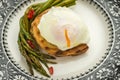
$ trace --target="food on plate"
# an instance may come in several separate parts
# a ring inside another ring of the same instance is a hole
[[[85,53],[88,49],[87,41],[89,40],[89,37],[87,28],[82,21],[79,16],[69,9],[67,7],[74,5],[76,0],[48,0],[48,1],[41,3],[34,4],[28,7],[25,12],[23,16],[21,17],[19,22],[20,28],[19,34],[18,37],[18,44],[20,52],[25,58],[29,68],[31,75],[35,75],[34,74],[33,68],[37,71],[42,75],[48,77],[49,77],[54,74],[54,67],[48,65],[51,64],[56,64],[55,59],[57,58],[54,56],[68,56],[73,55],[71,56],[77,55],[83,53]],[[45,50],[48,54],[44,53],[41,49]],[[52,14],[56,13],[55,14],[55,15]]]
[[[52,55],[59,56],[65,56],[76,55],[80,54],[85,53],[88,49],[87,43],[89,39],[89,35],[88,30],[86,26],[82,20],[80,19],[79,15],[74,12],[70,9],[66,7],[51,7],[53,8],[49,9],[46,10],[42,13],[38,15],[32,23],[31,30],[31,32],[33,36],[41,48],[45,50],[48,53]]]

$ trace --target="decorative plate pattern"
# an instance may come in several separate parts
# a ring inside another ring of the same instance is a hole
[[[97,3],[107,11],[111,18],[114,26],[115,28],[115,40],[113,46],[113,48],[110,55],[107,58],[103,64],[93,72],[87,75],[82,77],[78,76],[75,77],[77,78],[72,78],[70,79],[75,79],[92,80],[119,80],[120,78],[120,23],[119,25],[120,19],[120,1],[118,0],[93,0]],[[10,62],[8,58],[7,58],[3,49],[2,42],[3,42],[2,35],[0,37],[0,64],[1,62],[0,69],[0,79],[5,80],[33,80],[33,78],[32,78],[28,75],[24,74],[15,67],[12,65],[11,60]],[[6,20],[8,16],[8,15],[11,11],[12,10],[15,8],[17,8],[15,7],[23,1],[21,0],[3,0],[1,1],[0,2],[0,35],[1,33],[3,28]]]

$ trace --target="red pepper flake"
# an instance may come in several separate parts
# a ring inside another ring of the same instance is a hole
[[[28,19],[32,19],[34,15],[34,13],[35,13],[33,9],[31,9],[29,10],[27,15]]]
[[[36,48],[35,47],[31,40],[27,40],[27,42],[32,49]]]
[[[52,66],[48,68],[50,69],[48,69],[50,74],[53,75],[54,71],[53,67]]]

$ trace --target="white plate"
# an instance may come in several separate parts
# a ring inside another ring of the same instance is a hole
[[[74,78],[77,76],[84,76],[96,69],[98,67],[99,67],[109,54],[111,50],[112,45],[114,36],[114,31],[113,33],[112,25],[108,16],[106,12],[99,6],[94,2],[93,1],[83,0],[78,0],[77,4],[74,6],[70,7],[71,9],[80,15],[80,16],[84,21],[88,27],[90,35],[90,40],[88,44],[89,48],[89,50],[84,54],[78,56],[70,57],[57,58],[57,60],[55,60],[59,63],[51,66],[54,66],[54,75],[50,77],[56,80],[57,79],[65,79],[73,77]],[[25,60],[23,56],[20,53],[17,42],[19,30],[19,20],[22,15],[23,17],[24,12],[29,5],[36,3],[44,1],[42,0],[39,1],[37,0],[28,4],[22,3],[10,14],[7,20],[7,23],[3,30],[3,46],[5,51],[7,55],[9,60],[13,63],[14,66],[25,74],[29,75],[29,71]],[[45,77],[40,75],[39,73],[35,71],[35,76],[39,78],[44,77],[42,78],[47,78]],[[17,64],[19,65],[16,65]]]

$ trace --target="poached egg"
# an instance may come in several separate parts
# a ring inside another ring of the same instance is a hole
[[[85,24],[80,17],[80,15],[79,15],[70,9],[66,7],[52,7],[47,13],[42,16],[40,21],[38,25],[38,28],[40,31],[41,36],[50,43],[56,46],[61,50],[64,51],[75,47],[83,43],[87,43],[89,40],[89,34],[87,26]]]

